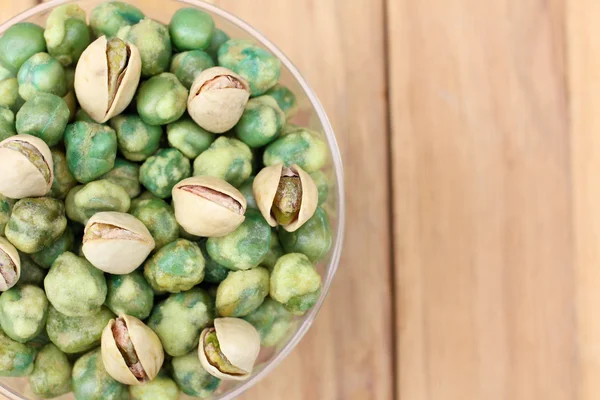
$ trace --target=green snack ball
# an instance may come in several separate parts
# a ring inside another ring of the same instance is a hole
[[[157,253],[144,263],[144,276],[153,289],[158,292],[167,292],[176,293],[188,290],[201,283],[204,277],[204,271],[205,261],[200,249],[196,244],[184,239],[179,239],[166,245],[156,252]]]
[[[327,201],[329,190],[329,180],[323,171],[319,170],[310,174],[310,175],[317,187],[318,193],[318,205],[323,205]]]
[[[296,253],[291,253],[283,256],[278,260],[271,274],[270,283],[270,297],[279,302],[289,311],[297,315],[302,315],[316,304],[321,291],[321,278],[314,266],[304,254]]]
[[[126,275],[109,275],[107,278],[108,294],[106,300],[106,306],[117,315],[130,315],[144,321],[151,313],[154,302],[153,293],[152,289],[139,270]]]
[[[196,8],[181,8],[173,15],[169,27],[169,31],[174,47],[181,51],[190,50],[200,50],[208,48],[210,45],[215,25],[211,15]]]
[[[63,66],[54,58],[46,53],[38,53],[26,60],[18,71],[17,79],[19,86],[19,95],[26,101],[32,99],[36,94],[41,92],[54,94],[60,97],[64,97],[67,93],[65,72]]]
[[[77,111],[77,107],[78,107],[76,96],[74,91],[69,91],[62,99],[66,104],[69,110],[69,122],[73,122],[75,119],[75,115]]]
[[[211,258],[206,250],[206,240],[202,240],[197,244],[199,245],[205,260],[205,271],[204,282],[217,284],[223,281],[229,274],[230,270],[226,268],[219,264]]]
[[[282,229],[279,232],[279,239],[284,250],[288,253],[300,253],[304,254],[313,262],[317,262],[327,255],[333,243],[332,234],[329,218],[326,213],[321,207],[317,207],[315,213],[307,222],[294,232],[288,232]]]
[[[75,362],[72,372],[72,388],[76,399],[87,400],[127,400],[129,399],[127,386],[115,380],[109,375],[104,366],[99,348],[84,355]]]
[[[194,161],[194,176],[205,175],[221,178],[236,187],[240,186],[245,180],[249,178],[252,172],[252,160],[253,156],[249,147],[244,143],[236,139],[220,136],[209,147],[206,151],[202,152]]]
[[[143,161],[156,152],[159,147],[162,134],[162,128],[158,126],[147,125],[138,115],[120,115],[110,119],[110,125],[116,132],[118,144],[118,148],[125,158],[131,161]]]
[[[42,268],[49,269],[57,258],[63,253],[72,249],[74,242],[74,236],[72,231],[68,225],[64,232],[55,242],[35,253],[31,254],[31,257],[34,262]]]
[[[41,250],[45,247],[51,244],[62,235],[66,227],[65,209],[62,202],[52,198],[42,197],[40,198],[27,198],[17,201],[12,210],[10,218],[6,226],[5,231],[6,238],[19,250],[27,254],[31,254]]]
[[[99,311],[92,315],[80,317],[70,317],[60,313],[53,306],[49,306],[46,328],[48,336],[52,342],[62,351],[69,354],[74,354],[89,350],[99,345],[100,343],[102,331],[111,319],[116,317],[108,308],[103,306]]]
[[[52,94],[40,92],[36,94],[24,104],[16,115],[16,129],[19,134],[26,134],[38,137],[45,141],[50,148],[56,145],[63,139],[63,134],[68,122],[70,114],[69,108],[62,98]]]
[[[12,136],[16,135],[15,118],[14,114],[8,107],[0,105],[0,142]],[[2,94],[0,88],[0,97]]]
[[[295,94],[288,88],[280,84],[277,84],[274,86],[265,93],[265,95],[272,97],[278,104],[280,108],[285,114],[286,118],[292,118],[296,113],[298,108]]]
[[[249,100],[241,117],[234,130],[238,137],[251,148],[256,148],[261,147],[273,141],[278,135],[280,130],[285,123],[285,115],[273,98],[269,96],[260,96]]]
[[[168,70],[172,53],[172,48],[168,28],[164,25],[151,19],[146,18],[134,25],[120,30],[117,36],[133,44],[138,48],[140,55],[142,64],[141,75],[145,78],[160,74]]]
[[[53,163],[53,167],[54,177],[49,195],[51,197],[62,200],[66,197],[69,192],[77,183],[77,182],[71,173],[68,167],[65,153],[61,150],[57,148],[52,148],[51,152]]]
[[[129,210],[131,201],[127,192],[123,187],[105,179],[90,182],[77,191],[73,197],[73,205],[68,204],[69,200],[69,196],[67,196],[67,207],[73,207],[77,210],[74,214],[72,219],[79,222],[79,215],[84,217],[81,223],[86,224],[88,219],[98,212],[107,211],[113,211],[126,213]]]
[[[76,122],[79,121],[92,123],[96,123],[89,115],[85,110],[81,109],[80,109],[76,112],[75,116],[75,120]]]
[[[179,226],[176,220],[174,212],[171,206],[161,199],[154,198],[148,199],[136,200],[131,208],[130,213],[141,221],[149,230],[155,242],[155,251],[170,243],[178,239],[179,235]]]
[[[48,301],[44,292],[41,288],[33,285],[24,285],[20,284],[2,293],[0,297],[0,322],[4,333],[12,339],[18,342],[25,343],[31,340],[40,334],[43,330],[45,326],[48,309]]]
[[[179,390],[175,382],[165,374],[159,374],[155,379],[142,385],[134,386],[130,386],[129,389],[130,400],[179,400]]]
[[[293,315],[283,307],[283,305],[267,297],[263,303],[254,311],[243,318],[245,320],[251,323],[256,328],[260,335],[261,339],[261,345],[267,347],[277,346],[289,332],[291,328],[293,320]]]
[[[43,289],[43,282],[46,275],[47,271],[39,266],[34,262],[33,262],[29,256],[23,253],[20,253],[21,268],[21,272],[20,277],[18,283],[20,285],[25,285],[29,284],[37,286]]]
[[[159,337],[167,354],[174,357],[185,355],[197,346],[201,330],[213,322],[215,309],[214,300],[204,289],[194,288],[189,291],[173,294],[158,304],[153,310],[147,324]]]
[[[190,396],[205,398],[209,396],[218,389],[221,380],[209,374],[202,366],[199,359],[197,348],[187,354],[177,357],[173,357],[172,362],[173,378],[181,390],[181,391]]]
[[[53,264],[44,281],[44,285],[49,302],[61,313],[71,317],[80,317],[93,315],[99,311],[107,296],[107,286],[104,274],[85,259],[70,252],[63,252]]]
[[[271,228],[264,219],[259,211],[255,209],[247,209],[244,222],[232,232],[222,237],[214,237],[208,238],[206,247],[208,252],[212,259],[223,266],[233,270],[245,270],[253,268],[259,265],[269,251],[271,240]]]
[[[150,125],[165,125],[178,120],[185,113],[187,106],[188,91],[179,81],[174,74],[165,72],[153,77],[141,84],[136,98],[137,102],[137,110],[139,115],[143,121]]]
[[[266,147],[263,156],[263,162],[265,166],[269,166],[282,163],[288,166],[296,164],[309,174],[320,169],[326,164],[328,157],[328,149],[326,143],[318,137],[318,134],[302,127],[291,132],[287,132]]]
[[[69,191],[65,200],[65,208],[68,219],[77,222],[84,225],[87,221],[88,217],[84,214],[82,210],[77,207],[75,203],[75,197],[84,187],[84,185],[79,185],[74,187]]]
[[[16,201],[16,200],[6,197],[0,194],[0,237],[4,237],[5,228],[10,219],[10,216],[12,212],[12,209]]]
[[[213,33],[209,47],[205,50],[212,58],[216,65],[218,61],[218,51],[221,46],[230,39],[227,33],[217,28],[215,28]]]
[[[245,198],[247,203],[247,208],[258,208],[254,197],[253,190],[253,184],[255,177],[251,176],[241,184],[241,185],[238,189],[242,194]]]
[[[85,183],[90,182],[108,172],[113,168],[116,157],[117,147],[117,140],[115,131],[106,125],[86,122],[76,122],[67,126],[64,136],[66,148],[66,156],[69,169],[78,182]]]
[[[141,193],[141,187],[138,179],[140,167],[137,164],[118,158],[115,161],[114,168],[100,178],[102,178],[120,186],[125,189],[130,198],[135,198]]]
[[[137,24],[144,18],[144,14],[137,8],[132,5],[118,1],[102,2],[93,9],[90,15],[90,26],[95,36],[98,37],[105,35],[109,38],[116,36],[120,28]]]
[[[274,230],[272,231],[270,247],[269,251],[263,260],[262,259],[261,265],[265,267],[271,271],[279,258],[285,254],[283,249],[278,238],[277,232],[278,231]]]
[[[269,272],[265,268],[259,267],[250,270],[230,272],[226,279],[221,282],[218,287],[216,297],[216,307],[219,315],[225,317],[242,317],[248,315],[260,306],[269,292]]]
[[[249,83],[252,97],[258,96],[264,93],[276,84],[279,79],[280,71],[280,63],[279,59],[250,40],[240,39],[231,39],[223,44],[218,51],[218,64],[233,71],[242,77]]]
[[[36,24],[25,22],[13,24],[0,38],[0,63],[12,72],[16,73],[25,61],[34,55],[38,53],[46,51],[46,44],[44,38],[44,30]]]
[[[171,196],[171,192],[175,184],[190,176],[191,172],[191,167],[189,159],[185,158],[181,152],[175,149],[169,148],[160,150],[154,155],[146,160],[140,169],[140,181],[145,188],[159,198],[167,198]]]
[[[71,392],[71,377],[72,367],[66,355],[62,352],[53,344],[48,344],[41,349],[36,358],[33,371],[29,377],[29,381],[32,392],[38,396],[45,398],[53,398]]]
[[[34,367],[34,361],[36,354],[36,350],[32,347],[15,341],[9,338],[4,332],[0,330],[0,376],[7,377],[21,377],[30,375]]]
[[[189,90],[191,87],[196,77],[204,70],[215,66],[213,59],[206,52],[199,50],[194,50],[176,54],[173,58],[171,62],[170,72],[174,74],[185,87]]]
[[[214,140],[215,140],[216,136],[197,125],[189,116],[187,116],[172,123],[167,126],[167,137],[170,146],[179,150],[189,159],[194,159],[200,155],[203,151],[207,150]]]
[[[76,4],[66,4],[52,9],[46,21],[46,28],[44,32],[44,36],[49,54],[54,57],[64,66],[68,66],[76,63],[83,52],[91,42],[91,34],[86,22],[86,15],[84,10]]]
[[[19,110],[22,105],[24,104],[24,100],[20,96],[18,91],[19,89],[19,85],[16,76],[6,77],[0,80],[0,106],[5,107],[10,109],[13,113]],[[14,114],[13,117],[14,120]]]

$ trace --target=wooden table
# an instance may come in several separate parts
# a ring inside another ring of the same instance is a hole
[[[600,116],[600,2],[593,0],[286,0],[215,1],[250,22],[269,37],[292,59],[316,90],[330,117],[338,137],[346,168],[348,215],[345,250],[332,291],[314,326],[292,355],[271,375],[245,395],[243,399],[303,399],[509,400],[598,399],[600,392],[600,219]],[[2,1],[0,16],[4,19],[36,2],[31,0]]]

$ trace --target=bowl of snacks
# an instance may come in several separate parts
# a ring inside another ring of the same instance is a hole
[[[332,282],[340,258],[344,224],[343,174],[339,149],[324,110],[303,77],[279,49],[248,24],[213,5],[194,0],[141,1],[54,0],[35,7],[0,25],[0,396],[21,400],[44,398],[95,400],[125,399],[234,398],[272,371],[295,347],[312,324]]]

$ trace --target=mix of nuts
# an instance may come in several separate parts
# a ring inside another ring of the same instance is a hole
[[[0,355],[0,376],[28,377],[33,394],[48,399],[73,391],[77,399],[178,399],[180,391],[191,396],[208,397],[218,389],[221,381],[249,379],[262,347],[283,345],[293,332],[295,318],[314,306],[321,295],[321,278],[315,266],[331,249],[332,233],[325,206],[329,184],[327,176],[328,147],[319,134],[289,122],[298,108],[292,91],[279,83],[280,60],[251,41],[232,39],[216,27],[211,16],[193,7],[178,10],[168,26],[145,17],[138,8],[113,0],[94,7],[89,19],[77,4],[60,5],[49,14],[45,29],[30,23],[16,23],[0,39]]]

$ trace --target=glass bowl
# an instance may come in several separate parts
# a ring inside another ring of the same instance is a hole
[[[286,357],[299,342],[310,327],[324,301],[331,284],[338,265],[342,247],[345,214],[343,173],[341,158],[332,127],[321,104],[308,84],[288,58],[272,43],[259,32],[241,19],[213,5],[196,0],[124,0],[142,10],[149,17],[167,24],[177,8],[193,6],[203,10],[213,15],[216,26],[228,33],[233,38],[246,38],[255,40],[279,58],[282,65],[280,81],[294,91],[298,99],[298,114],[290,121],[320,133],[328,145],[329,151],[329,162],[325,170],[330,182],[329,198],[324,206],[330,217],[334,236],[332,250],[317,267],[323,279],[323,289],[316,305],[302,317],[298,317],[288,335],[278,346],[262,349],[251,379],[243,382],[224,382],[211,399],[231,399],[241,394],[267,375]],[[104,0],[54,0],[37,6],[11,19],[0,26],[0,35],[13,24],[26,21],[44,26],[47,15],[53,8],[66,3],[77,3],[89,14],[92,8]],[[26,378],[0,378],[0,394],[15,400],[24,400],[37,398],[31,392]],[[68,394],[58,399],[74,399],[73,394]]]

